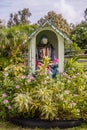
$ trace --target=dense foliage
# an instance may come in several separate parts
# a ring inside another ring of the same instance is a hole
[[[77,43],[80,48],[87,49],[87,22],[82,22],[75,27],[74,28],[72,31],[71,36],[72,41]]]
[[[24,59],[23,55],[28,52],[28,38],[29,34],[30,34],[38,27],[35,25],[31,25],[25,24],[27,25],[22,25],[14,26],[10,28],[6,28],[0,29],[0,40],[1,38],[0,43],[0,66],[3,68],[10,64],[24,63]]]
[[[67,73],[59,74],[55,79],[51,78],[49,72],[48,74],[47,67],[49,62],[49,58],[46,58],[39,70],[33,75],[30,74],[24,66],[19,65],[15,66],[15,65],[7,67],[1,74],[0,72],[0,82],[1,86],[0,91],[0,107],[1,105],[0,116],[2,118],[4,118],[8,116],[12,117],[16,116],[20,117],[21,116],[25,118],[37,118],[49,120],[58,119],[56,120],[67,119],[76,119],[83,118],[84,120],[87,119],[87,72],[82,71],[84,70],[78,71],[81,69],[76,69],[74,63],[71,67],[69,72],[69,64],[67,68]]]

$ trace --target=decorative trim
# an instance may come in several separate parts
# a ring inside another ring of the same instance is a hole
[[[61,36],[68,41],[70,42],[68,43],[72,43],[72,42],[65,33],[64,33],[60,30],[55,27],[52,22],[47,20],[44,24],[35,31],[29,36],[29,41],[36,33],[37,35],[38,30],[39,32],[47,23],[50,27],[51,25],[51,28],[55,31]]]

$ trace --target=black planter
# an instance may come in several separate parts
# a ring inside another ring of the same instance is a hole
[[[10,118],[9,121],[17,125],[19,125],[23,127],[36,128],[34,127],[43,128],[56,128],[57,127],[62,129],[63,128],[70,128],[74,127],[79,126],[83,123],[83,120],[79,119],[81,120],[59,120],[61,121],[57,120],[50,121],[46,120],[34,119],[29,119],[19,118],[15,117],[17,118]]]

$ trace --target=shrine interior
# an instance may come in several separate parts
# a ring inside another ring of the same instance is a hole
[[[39,32],[39,33],[36,38],[36,59],[37,61],[41,61],[45,56],[48,56],[53,62],[54,58],[58,58],[58,40],[56,35],[53,31],[47,30],[46,30]]]

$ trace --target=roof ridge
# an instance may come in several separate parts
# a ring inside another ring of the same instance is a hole
[[[30,40],[41,28],[42,28],[48,23],[51,27],[53,29],[58,33],[65,39],[71,42],[73,42],[69,39],[68,35],[61,30],[56,27],[52,21],[52,20],[47,19],[42,25],[43,26],[39,26],[29,37]]]

